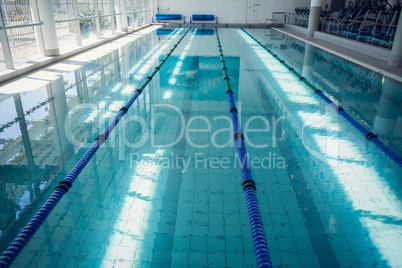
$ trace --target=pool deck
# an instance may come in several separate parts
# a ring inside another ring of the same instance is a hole
[[[388,65],[386,60],[380,60],[362,53],[357,52],[337,45],[332,43],[328,42],[312,37],[308,37],[304,34],[289,29],[283,28],[275,28],[275,30],[307,43],[320,49],[327,51],[344,59],[352,62],[362,66],[373,71],[391,78],[396,80],[402,83],[402,68],[394,67]]]
[[[117,38],[115,37],[110,40],[105,40],[102,44],[81,49],[85,52],[79,52],[75,55],[70,57],[68,56],[64,57],[59,61],[47,66],[35,70],[26,75],[22,75],[10,81],[0,84],[0,94],[14,94],[20,92],[33,90],[44,85],[62,75],[66,72],[75,70],[84,64],[100,57],[134,40],[163,26],[163,24],[152,24],[150,26]],[[308,37],[301,33],[281,27],[274,29],[286,34],[316,47],[334,54],[342,58],[360,65],[381,74],[402,82],[402,68],[393,67],[389,66],[385,60],[379,60],[373,57],[351,50],[345,48],[332,43],[328,42],[312,37]],[[194,26],[190,24],[181,26]],[[45,61],[49,59],[44,58],[41,60]]]

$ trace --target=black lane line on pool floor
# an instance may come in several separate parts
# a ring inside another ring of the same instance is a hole
[[[240,29],[242,30],[252,39],[258,44],[285,67],[291,73],[295,76],[303,83],[308,87],[314,91],[316,95],[317,95],[336,111],[340,115],[348,122],[358,130],[361,134],[365,136],[367,140],[371,142],[376,146],[384,153],[393,161],[401,167],[402,167],[402,159],[393,151],[389,148],[374,134],[368,130],[364,127],[346,112],[342,107],[337,105],[320,90],[318,89],[299,73],[295,71],[295,69],[289,65],[275,54],[269,49],[259,41],[252,36],[248,32],[241,28]]]
[[[179,168],[170,168],[169,170],[161,211],[160,219],[158,225],[158,231],[154,243],[152,258],[151,267],[171,267],[173,243],[173,239],[175,234],[177,215],[177,211],[179,200],[180,191],[183,173]],[[198,88],[198,81],[196,77],[188,77],[187,79],[189,84],[196,82],[195,83],[194,87],[188,86],[185,90],[183,101],[181,106],[181,110],[184,117],[185,122],[189,121],[191,113],[193,100],[192,100],[194,91]],[[184,156],[185,150],[187,143],[185,138],[182,138],[174,147],[172,151],[173,154],[179,156]],[[199,57],[193,57],[194,60],[190,69],[194,69],[199,70]],[[182,130],[180,125],[176,133],[176,138],[179,137]]]
[[[313,199],[309,191],[297,158],[290,147],[290,146],[286,138],[284,141],[277,140],[277,144],[279,149],[287,164],[292,167],[292,173],[289,168],[286,169],[290,179],[292,174],[294,179],[290,180],[294,191],[295,192],[297,201],[306,224],[306,228],[308,232],[314,252],[316,253],[321,267],[339,267],[340,265],[333,251],[332,246],[326,233]],[[261,103],[266,113],[265,116],[270,112],[275,113],[275,111],[269,102],[270,96],[268,96],[266,91],[259,89],[261,93]],[[246,57],[240,59],[244,60],[246,66],[253,66],[248,58]],[[254,81],[258,81],[258,74],[255,70]],[[254,85],[258,87],[258,82]],[[308,207],[308,210],[303,209]]]
[[[290,147],[290,146],[286,137],[283,141],[279,140],[277,142],[278,147],[288,166],[292,168],[286,168],[289,178],[294,177],[290,181],[296,196],[300,210],[305,221],[305,225],[309,235],[313,250],[317,255],[321,267],[339,267],[340,265],[333,251],[332,246],[326,233],[318,211],[310,192],[308,188],[296,156]],[[276,113],[269,103],[269,97],[265,91],[261,89],[261,102],[266,112],[272,111],[273,115]],[[274,133],[275,137],[278,133]]]
[[[319,258],[320,266],[325,267],[338,267],[342,265],[337,260],[333,250],[332,245],[329,240],[329,236],[325,233],[325,229],[319,217],[319,214],[302,173],[300,165],[286,138],[284,141],[277,140],[277,145],[284,157],[286,156],[286,163],[292,168],[293,172],[291,172],[287,169],[289,176],[293,175],[293,179],[291,181],[293,188],[296,193],[296,197],[303,216],[306,221],[306,227],[312,242],[313,250]],[[266,91],[262,90],[261,99],[263,105],[267,112],[271,110],[275,113],[275,111],[272,106]],[[370,251],[370,256],[377,260],[378,267],[387,266],[387,262],[382,260],[380,254]],[[367,248],[374,248],[373,244],[366,241],[365,240],[364,236],[355,235],[367,244]],[[358,258],[354,257],[358,264],[366,265],[358,260],[364,259],[364,255]],[[337,262],[330,262],[329,258]],[[297,135],[293,134],[297,139],[298,139]],[[348,243],[351,248],[353,246]],[[331,254],[327,255],[329,251]],[[367,253],[362,253],[363,255]]]
[[[303,217],[306,223],[306,228],[311,239],[313,250],[317,255],[320,265],[324,267],[339,267],[339,263],[333,251],[333,249],[328,236],[325,232],[322,221],[320,220],[318,212],[313,199],[308,189],[306,181],[304,179],[303,174],[296,157],[290,147],[286,139],[283,141],[278,141],[277,144],[280,151],[283,156],[287,156],[285,159],[287,164],[292,167],[292,173],[287,167],[287,172],[290,178],[293,174],[293,180],[290,180],[298,202]],[[269,98],[270,98],[264,90],[261,90],[261,102],[266,112],[275,110],[270,106]],[[252,66],[247,58],[245,60],[247,66]],[[255,78],[258,82],[258,76],[256,73]],[[303,209],[308,207],[308,210]]]
[[[296,197],[304,219],[305,218],[307,230],[311,239],[313,250],[317,255],[319,259],[320,266],[325,267],[337,267],[341,266],[338,261],[333,250],[331,242],[322,222],[319,218],[320,214],[314,204],[314,201],[307,186],[307,182],[305,180],[297,158],[289,144],[287,138],[283,141],[277,140],[277,145],[291,170],[287,169],[289,177],[293,174],[293,179],[291,181],[293,189],[296,193]],[[275,111],[270,101],[270,97],[265,90],[261,90],[261,101],[267,113],[267,115],[271,109],[275,114]],[[380,254],[370,251],[369,256],[377,260],[377,263],[379,267],[387,266],[387,262],[382,260]],[[364,237],[356,234],[367,246],[368,249],[375,247],[371,242],[366,241]],[[358,258],[354,256],[356,263],[362,265],[366,265],[358,260],[364,259],[364,255]],[[353,246],[348,242],[347,242],[350,247]],[[297,135],[293,134],[297,139],[298,139]],[[363,252],[362,255],[367,254]],[[289,132],[288,135],[292,135]],[[260,75],[264,77],[261,73]]]

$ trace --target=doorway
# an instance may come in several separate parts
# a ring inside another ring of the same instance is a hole
[[[247,3],[247,12],[246,23],[251,24],[261,23],[260,22],[260,14],[261,4],[261,0],[248,0]]]

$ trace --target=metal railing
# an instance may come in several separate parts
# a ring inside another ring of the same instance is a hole
[[[267,26],[272,26],[277,27],[278,25],[278,20],[276,19],[266,19],[265,22],[265,27],[263,28],[267,29],[269,27]]]
[[[4,20],[5,28],[8,29],[7,36],[9,37],[10,43],[19,42],[27,40],[33,40],[35,39],[33,27],[27,27],[32,23],[32,19],[30,11],[29,0],[15,2],[8,1],[7,2],[1,1],[1,7],[2,13]],[[17,27],[11,27],[15,25]]]
[[[102,38],[115,34],[122,31],[122,25],[125,24],[124,20],[127,20],[128,27],[132,29],[140,26],[150,21],[150,10],[148,0],[131,0],[125,1],[126,7],[120,7],[120,1],[116,0],[53,0],[53,13],[59,47],[82,46],[83,42],[90,43]],[[40,16],[34,16],[32,7],[37,5],[38,0],[0,0],[0,70],[6,68],[13,69],[15,64],[23,63],[32,59],[33,57],[44,56],[43,37],[41,30],[43,23],[39,20]],[[127,17],[122,18],[122,9],[127,9]]]

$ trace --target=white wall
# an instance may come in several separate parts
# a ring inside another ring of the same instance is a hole
[[[272,14],[272,12],[284,12],[288,13],[290,12],[294,13],[296,7],[310,7],[310,0],[261,0],[262,14],[260,17],[263,21],[261,22],[264,22],[266,18],[271,18]]]
[[[181,14],[186,16],[186,21],[189,22],[189,19],[192,14],[212,14],[218,17],[219,22],[226,23],[245,23],[246,8],[247,0],[157,0],[157,6],[160,8],[159,13],[172,14]],[[169,11],[165,10],[165,9],[169,8]]]
[[[159,13],[166,14],[180,14],[186,17],[186,22],[189,22],[189,19],[192,14],[212,14],[218,17],[218,21],[221,23],[246,23],[246,17],[249,0],[155,0],[155,5],[154,14],[158,13],[156,7],[159,7]],[[310,0],[260,0],[260,23],[264,23],[265,19],[272,18],[272,12],[294,12],[295,7],[310,7]],[[330,0],[323,0],[324,3]]]

